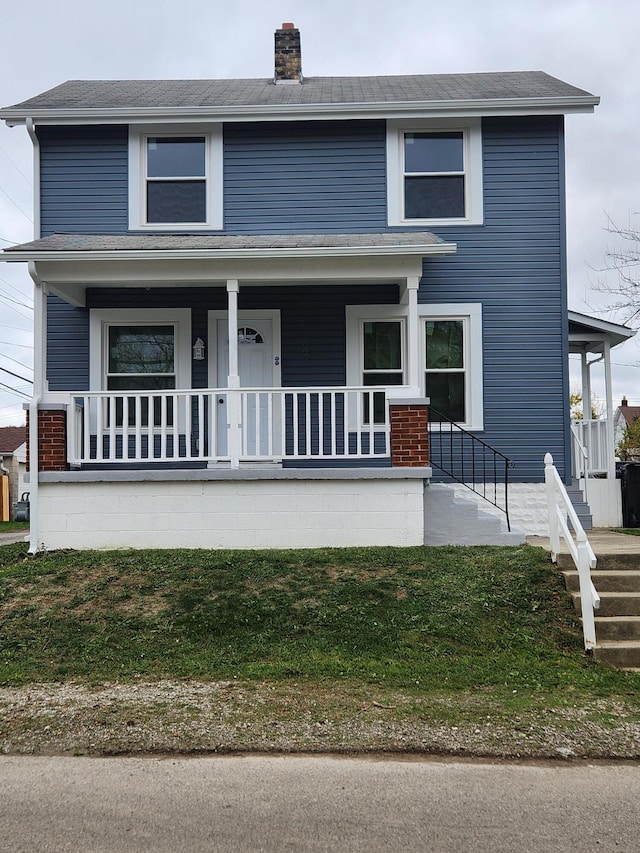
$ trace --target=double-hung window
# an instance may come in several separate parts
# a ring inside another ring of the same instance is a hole
[[[401,320],[364,320],[361,327],[362,381],[363,386],[379,386],[402,385],[404,381],[404,353],[403,326]],[[383,393],[373,393],[374,423],[383,423],[385,419],[385,397]],[[365,395],[365,423],[369,423],[370,419],[369,397]]]
[[[466,119],[462,123],[453,121],[404,123],[390,120],[387,127],[387,165],[388,213],[390,225],[413,224],[474,224],[482,222],[482,145],[480,124],[476,120]]]
[[[130,130],[130,227],[135,229],[180,231],[218,228],[222,227],[222,145],[221,130],[214,128],[203,131],[187,126],[173,133],[145,132],[135,129]]]

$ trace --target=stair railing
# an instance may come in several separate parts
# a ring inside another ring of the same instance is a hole
[[[507,529],[511,532],[508,497],[508,472],[516,463],[502,453],[440,412],[430,406],[428,427],[429,443],[429,464],[464,486],[505,514]],[[499,487],[503,488],[503,496],[499,492]]]
[[[584,644],[586,652],[592,652],[596,645],[595,622],[594,610],[600,607],[600,598],[591,579],[591,570],[595,569],[597,561],[595,555],[556,468],[551,454],[547,453],[544,458],[545,468],[545,479],[549,524],[549,535],[552,561],[557,564],[561,537],[565,540],[578,572],[581,606]],[[574,530],[575,540],[570,531],[568,521]]]

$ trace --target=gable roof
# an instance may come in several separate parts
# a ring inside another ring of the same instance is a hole
[[[10,124],[24,123],[28,117],[40,122],[68,120],[99,120],[153,119],[172,116],[248,120],[264,115],[272,118],[317,117],[340,114],[368,117],[423,115],[468,114],[592,112],[600,98],[540,71],[353,77],[311,77],[296,85],[275,85],[272,79],[192,80],[77,80],[69,81],[16,105],[0,110],[0,117]]]
[[[640,406],[631,406],[627,404],[618,407],[615,414],[617,421],[620,416],[626,423],[626,425],[630,425],[635,421],[640,418]]]
[[[10,426],[0,428],[0,455],[13,453],[19,447],[27,440],[27,426]]]

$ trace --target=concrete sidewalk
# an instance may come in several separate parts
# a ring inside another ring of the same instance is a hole
[[[588,540],[596,556],[620,554],[636,554],[640,556],[640,536],[616,533],[609,529],[597,528],[586,532]],[[527,536],[526,540],[527,544],[544,548],[545,550],[550,551],[550,542],[548,537],[536,536]],[[568,554],[569,550],[565,541],[561,538],[560,553]]]
[[[29,529],[17,529],[13,530],[0,531],[0,546],[9,544],[29,542]]]

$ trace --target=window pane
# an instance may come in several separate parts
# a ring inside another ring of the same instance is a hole
[[[151,223],[206,222],[206,183],[202,181],[148,181],[147,186],[147,222]]]
[[[167,326],[120,326],[109,328],[109,343],[108,374],[151,374],[174,373],[174,328]]]
[[[444,172],[463,171],[463,132],[452,132],[450,133],[408,133],[404,134],[405,144],[405,172]]]
[[[138,375],[136,376],[113,376],[108,378],[107,383],[107,390],[112,391],[139,391],[170,390],[175,388],[175,378],[172,376],[146,375],[142,376]]]
[[[464,176],[440,176],[436,177],[405,177],[405,219],[460,218],[465,216],[464,185]]]
[[[401,325],[400,322],[364,322],[364,370],[397,370],[402,368],[401,345]]]
[[[147,177],[205,177],[205,140],[201,137],[172,137],[170,138],[148,138],[147,143]]]
[[[428,373],[426,377],[426,393],[430,400],[430,404],[434,409],[456,422],[466,422],[465,409],[465,373]],[[436,422],[440,420],[435,411],[429,410],[429,419]]]
[[[464,325],[462,320],[443,320],[441,321],[427,321],[425,325],[426,339],[426,369],[432,369],[464,368]]]
[[[403,377],[402,373],[366,373],[363,377],[363,386],[380,386],[403,385]]]

